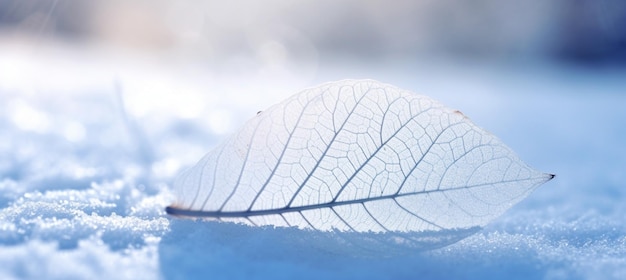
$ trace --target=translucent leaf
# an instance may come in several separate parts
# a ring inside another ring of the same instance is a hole
[[[524,198],[535,188],[554,177],[529,167],[496,137],[475,125],[460,112],[445,107],[433,99],[370,80],[346,80],[326,84],[306,90],[256,115],[229,139],[199,161],[196,166],[181,174],[175,183],[178,201],[166,209],[169,214],[238,222],[258,226],[294,227],[351,236],[366,232],[375,240],[416,247],[437,246],[453,242],[474,232]]]

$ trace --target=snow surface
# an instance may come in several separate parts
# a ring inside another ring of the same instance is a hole
[[[13,49],[0,51],[0,279],[241,279],[258,278],[281,279],[439,279],[443,278],[548,279],[626,279],[626,86],[624,71],[564,68],[535,64],[518,67],[459,65],[329,69],[320,68],[315,79],[287,77],[249,76],[227,79],[199,68],[136,64],[117,67],[108,59],[84,62],[87,55],[46,53],[35,56]],[[460,111],[501,138],[529,164],[558,176],[477,234],[442,249],[388,258],[364,257],[333,253],[308,244],[315,240],[302,240],[293,245],[294,232],[171,218],[163,210],[174,199],[168,187],[181,169],[191,165],[255,113],[306,87],[343,78],[372,78],[430,96]]]

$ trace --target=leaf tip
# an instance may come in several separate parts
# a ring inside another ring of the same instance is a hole
[[[544,173],[542,176],[542,184],[547,182],[551,180],[557,176],[554,174],[548,173]]]

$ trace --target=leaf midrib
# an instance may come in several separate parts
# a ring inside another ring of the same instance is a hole
[[[536,180],[541,178],[529,178],[525,179],[521,179],[501,181],[496,182],[479,184],[468,186],[453,187],[444,189],[427,190],[423,191],[396,194],[351,200],[343,201],[338,201],[291,207],[287,207],[261,210],[231,211],[214,211],[188,210],[170,206],[166,208],[166,213],[173,215],[177,215],[193,217],[220,218],[245,218],[255,216],[274,215],[318,209],[327,208],[332,208],[345,205],[358,204],[382,200],[395,199],[401,197],[409,196],[452,191],[464,189],[470,189],[484,186]]]

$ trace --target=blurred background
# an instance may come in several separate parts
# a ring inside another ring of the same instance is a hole
[[[586,67],[606,67],[626,64],[626,2],[619,0],[600,0],[508,1],[488,0],[466,1],[456,0],[378,1],[287,1],[283,0],[253,1],[184,1],[142,0],[135,1],[29,0],[0,0],[0,38],[3,45],[11,41],[27,45],[66,44],[84,48],[106,48],[110,50],[136,52],[151,59],[193,63],[222,75],[267,74],[315,78],[321,69],[348,64],[359,65],[417,64],[434,59],[488,61],[515,63],[537,60],[580,65]]]
[[[596,71],[626,67],[626,2],[619,0],[601,0],[507,1],[489,0],[465,1],[457,0],[381,1],[292,1],[280,0],[256,1],[236,0],[232,1],[96,0],[0,0],[0,88],[22,88],[27,85],[30,91],[84,91],[89,87],[102,89],[104,84],[120,83],[124,86],[129,109],[140,116],[157,107],[179,108],[179,115],[197,118],[202,108],[197,103],[184,101],[209,95],[211,86],[215,89],[213,96],[229,96],[237,106],[265,108],[281,99],[266,98],[268,94],[281,98],[302,88],[326,81],[348,78],[372,78],[407,87],[415,91],[434,89],[415,87],[415,79],[428,76],[434,84],[456,73],[463,77],[487,67],[499,67],[536,70],[556,66],[562,69],[589,69]],[[147,96],[163,96],[162,101],[148,100]],[[438,92],[423,92],[434,96]]]
[[[439,1],[429,0],[388,2],[380,0],[366,1],[288,1],[282,0],[250,1],[141,1],[21,0],[1,0],[0,5],[0,26],[4,39],[14,39],[18,36],[25,36],[39,40],[60,40],[81,44],[109,45],[155,51],[169,51],[171,55],[190,58],[236,71],[237,67],[262,66],[288,66],[302,70],[304,64],[330,63],[338,58],[370,61],[415,59],[420,56],[452,56],[499,59],[543,59],[593,65],[622,64],[626,62],[626,3],[619,0],[498,1],[494,0],[463,1],[457,0]]]

